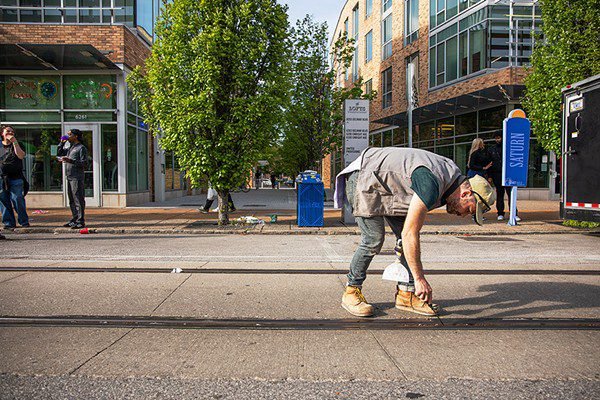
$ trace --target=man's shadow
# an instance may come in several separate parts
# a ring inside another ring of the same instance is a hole
[[[515,318],[534,315],[550,311],[588,309],[600,309],[600,286],[596,285],[570,282],[517,282],[515,283],[503,283],[483,285],[477,288],[476,293],[486,293],[481,296],[474,296],[457,299],[449,299],[438,292],[438,297],[434,297],[434,302],[440,305],[442,309],[440,316],[474,316],[480,314],[484,314],[486,318]],[[387,315],[388,311],[395,308],[395,304],[391,302],[372,303],[376,308],[376,316]]]

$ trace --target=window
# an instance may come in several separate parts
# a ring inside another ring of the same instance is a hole
[[[118,157],[117,134],[117,126],[113,124],[103,124],[101,128],[101,142],[102,188],[103,191],[118,191]]]
[[[365,35],[365,61],[366,63],[372,60],[372,39],[373,35],[372,34],[372,30]]]
[[[430,0],[430,30],[450,19],[458,14],[458,0]]]
[[[382,108],[384,109],[389,108],[392,104],[392,69],[391,67],[382,72]]]
[[[160,11],[160,0],[148,0],[144,1],[138,1],[136,5],[136,23],[138,28],[142,28],[145,33],[149,36],[148,39],[152,40],[155,34],[154,29],[155,22],[159,15]]]
[[[382,9],[383,13],[384,13],[390,9],[391,9],[392,5],[392,0],[382,0]]]
[[[57,145],[60,141],[61,131],[61,125],[29,125],[25,126],[14,126],[22,148],[26,154],[23,160],[24,169],[24,173],[29,183],[31,191],[50,192],[60,192],[62,189],[62,164],[56,160],[57,150]]]
[[[373,4],[373,0],[365,0],[365,14],[366,12],[365,18],[370,16],[372,13]]]
[[[0,6],[11,6],[11,9],[5,8],[0,9],[0,21],[7,22],[46,23],[61,23],[102,24],[123,23],[133,27],[133,6],[134,0],[114,0],[114,7],[111,0],[2,0]],[[159,0],[154,0],[156,6],[160,5]]]
[[[165,152],[165,190],[181,190],[186,188],[185,181],[185,174],[181,169],[177,157],[171,152]]]
[[[465,10],[465,9],[482,1],[483,0],[459,0],[459,7],[461,12]]]
[[[382,146],[385,147],[391,147],[393,143],[393,132],[392,130],[388,130],[384,132],[382,132]]]
[[[418,38],[419,20],[418,12],[419,10],[419,5],[418,0],[405,0],[405,44],[411,43]]]
[[[456,79],[458,74],[458,39],[457,34],[458,24],[454,24],[430,37],[430,87],[437,86]]]
[[[349,34],[349,21],[347,17],[344,22],[344,31],[346,35],[347,38]],[[348,71],[346,68],[344,71],[344,80],[348,80],[349,76],[348,75]]]
[[[392,55],[392,16],[390,13],[382,22],[382,59],[384,60],[388,58]]]
[[[116,105],[117,99],[116,76],[112,75],[74,75],[70,76],[64,76],[63,80],[64,90],[64,109],[88,109],[113,110],[117,108]]]
[[[364,94],[369,95],[372,93],[372,79],[370,79],[365,82]]]
[[[127,91],[128,96],[127,103],[128,108],[127,113],[127,183],[128,191],[147,191],[149,187],[148,155],[148,125],[145,123],[141,114],[141,109],[138,105],[136,100],[131,97],[131,91]]]
[[[486,67],[486,39],[487,23],[481,23],[469,29],[469,47],[470,65],[469,72],[472,73],[480,71]]]

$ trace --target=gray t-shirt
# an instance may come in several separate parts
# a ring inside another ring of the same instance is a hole
[[[60,143],[58,150],[58,155],[66,157],[74,161],[71,163],[65,163],[65,174],[68,179],[84,179],[84,172],[88,162],[88,153],[87,148],[80,143],[75,144],[66,149],[64,147],[64,143]]]

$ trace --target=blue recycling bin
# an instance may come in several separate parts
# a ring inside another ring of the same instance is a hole
[[[306,171],[297,176],[296,182],[298,183],[297,194],[297,220],[298,226],[305,227],[324,227],[324,186],[319,173],[312,171]]]

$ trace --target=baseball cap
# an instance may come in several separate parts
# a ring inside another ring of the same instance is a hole
[[[476,201],[476,211],[474,217],[476,223],[481,226],[483,221],[483,214],[491,209],[491,206],[496,202],[496,193],[493,187],[488,182],[486,179],[479,175],[476,175],[468,180],[470,184]]]

